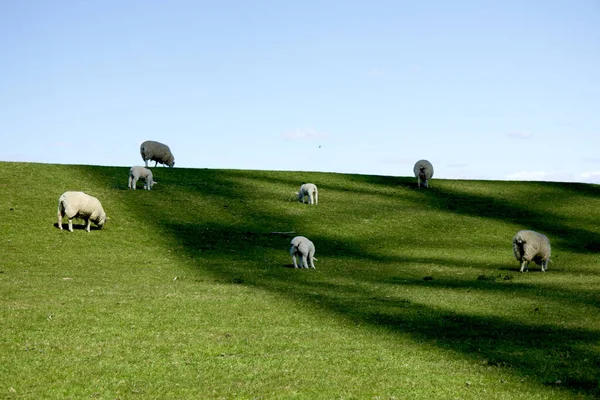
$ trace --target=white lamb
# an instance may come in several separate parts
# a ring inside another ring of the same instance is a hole
[[[86,231],[90,233],[90,225],[92,221],[101,229],[103,228],[107,217],[99,200],[92,196],[88,195],[83,192],[79,192],[67,191],[60,196],[58,204],[58,226],[62,231],[62,220],[65,215],[68,219],[69,231],[73,233],[72,218],[80,218],[85,221]]]
[[[432,164],[426,160],[420,160],[415,163],[413,171],[418,181],[418,187],[425,186],[423,187],[428,187],[428,180],[432,178],[434,171]]]
[[[304,204],[305,202],[305,197],[308,201],[308,204],[314,205],[318,204],[318,189],[316,185],[311,183],[306,183],[301,186],[299,192],[297,193],[299,202],[300,200]]]
[[[153,175],[150,169],[139,166],[134,166],[130,168],[129,176],[128,187],[135,190],[137,182],[141,177],[144,181],[144,189],[151,190],[153,185],[158,184],[153,179]]]
[[[319,261],[314,257],[315,251],[315,246],[310,240],[303,236],[295,236],[291,241],[290,254],[292,257],[294,268],[309,268],[315,269],[314,261]],[[297,261],[297,257],[299,261],[299,267]]]
[[[173,167],[175,163],[175,159],[169,147],[162,143],[154,141],[146,141],[141,144],[140,149],[140,153],[145,163],[145,167],[148,167],[148,160],[152,160],[155,161],[155,168],[159,162],[160,163],[168,166]]]
[[[549,240],[545,235],[529,230],[521,230],[513,237],[513,251],[516,259],[521,263],[520,268],[520,272],[528,271],[528,265],[530,261],[534,261],[536,264],[540,265],[543,272],[547,271],[547,267],[551,254],[551,248]]]

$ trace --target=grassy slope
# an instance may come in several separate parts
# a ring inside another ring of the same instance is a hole
[[[600,186],[578,184],[433,180],[430,190],[414,189],[414,179],[321,173],[204,170],[155,168],[158,184],[153,192],[127,190],[127,168],[13,163],[0,163],[0,398],[380,398],[543,399],[590,398],[600,395],[600,270],[597,265],[600,246]],[[57,199],[65,190],[83,190],[100,198],[110,218],[105,230],[62,232],[55,228]],[[545,275],[534,265],[527,274],[519,274],[510,243],[515,231],[525,228],[546,232],[553,244],[553,261]],[[272,231],[301,233],[316,243],[317,270],[290,270],[289,237]],[[293,192],[306,180],[319,185],[321,205],[313,207],[292,201]]]

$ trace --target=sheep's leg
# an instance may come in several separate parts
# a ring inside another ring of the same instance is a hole
[[[84,220],[86,228],[86,231],[89,232],[90,232],[91,224],[91,219],[89,218],[85,219]]]
[[[313,205],[314,203],[314,198],[312,193],[310,191],[308,194],[308,201],[309,205]]]
[[[313,270],[314,268],[315,270],[314,259],[311,255],[310,258],[310,266]]]
[[[67,229],[71,232],[73,232],[72,219],[73,218],[69,218],[68,221],[69,228]]]
[[[146,159],[144,159],[146,169],[148,166],[148,160]]]
[[[525,271],[526,273],[528,270],[528,261],[524,260],[521,263],[520,271],[521,273]]]
[[[421,179],[419,175],[418,180],[418,186],[420,189],[421,185]]]
[[[315,204],[318,204],[318,193],[316,190],[314,196],[315,200]]]
[[[302,268],[309,268],[308,260],[307,259],[307,255],[303,254],[302,257]]]
[[[295,253],[293,256],[292,254],[292,258],[294,267],[295,268],[297,269],[298,267]]]
[[[548,263],[548,260],[544,260],[546,261],[542,261],[541,268],[542,266],[542,272],[546,272]]]

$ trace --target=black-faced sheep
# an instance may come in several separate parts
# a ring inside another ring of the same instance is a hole
[[[428,181],[432,178],[434,171],[432,164],[426,160],[420,160],[416,162],[413,170],[418,183],[418,187],[425,186],[423,187],[428,187]]]
[[[311,183],[306,183],[301,186],[299,192],[297,193],[299,202],[305,203],[305,199],[307,199],[309,204],[314,205],[318,204],[318,189],[316,185]]]
[[[158,183],[154,181],[152,172],[148,169],[140,166],[134,166],[130,168],[129,176],[128,187],[135,190],[137,182],[141,177],[144,181],[144,189],[151,190],[152,186]]]
[[[155,168],[159,162],[160,163],[168,166],[173,167],[175,163],[175,159],[168,146],[159,142],[153,141],[146,141],[141,144],[140,149],[141,156],[145,163],[145,167],[148,167],[148,160],[152,160],[155,161]]]
[[[62,220],[65,215],[68,219],[69,231],[73,233],[72,218],[80,218],[85,221],[86,231],[90,233],[90,225],[92,221],[102,230],[107,217],[99,200],[98,199],[83,192],[77,192],[69,191],[62,194],[59,199],[57,217],[58,215],[58,226],[62,231]]]
[[[315,251],[315,246],[310,240],[303,236],[296,236],[291,240],[290,253],[293,262],[294,268],[311,268],[315,269],[314,261],[318,260],[314,257]],[[299,261],[299,267],[297,261],[297,257]]]
[[[513,246],[513,250],[515,257],[520,263],[520,272],[528,271],[528,265],[530,261],[534,261],[536,264],[540,265],[543,272],[547,271],[547,267],[551,254],[551,248],[549,240],[545,235],[529,230],[520,230],[514,237],[512,242]]]

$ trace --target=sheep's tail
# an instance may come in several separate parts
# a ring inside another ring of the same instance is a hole
[[[317,261],[319,260],[315,258],[315,257],[311,258],[315,261]]]

